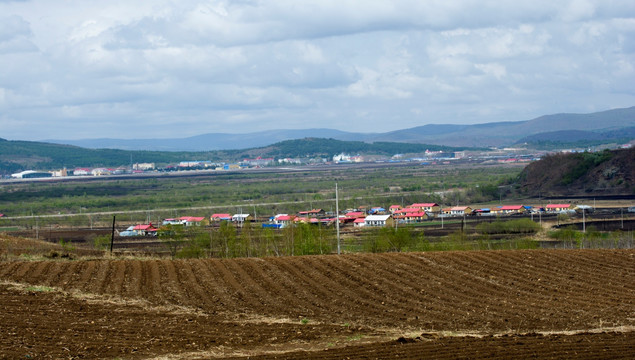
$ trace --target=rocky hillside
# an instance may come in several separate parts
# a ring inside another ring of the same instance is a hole
[[[635,148],[629,149],[591,153],[553,154],[527,166],[520,175],[517,183],[519,191],[524,195],[533,196],[578,195],[590,194],[615,195],[619,194],[626,195],[635,194]]]

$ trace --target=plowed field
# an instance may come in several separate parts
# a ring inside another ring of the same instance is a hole
[[[352,255],[219,260],[103,260],[23,262],[0,262],[0,356],[11,358],[35,357],[138,358],[165,356],[171,358],[208,358],[248,356],[260,358],[468,358],[509,358],[536,357],[569,358],[635,358],[635,250],[534,250],[530,251],[501,251]]]

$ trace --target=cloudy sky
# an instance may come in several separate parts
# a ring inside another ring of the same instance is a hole
[[[358,132],[381,132],[435,123],[461,124],[530,119],[541,115],[564,112],[585,113],[635,105],[635,0],[535,0],[531,1],[447,0],[378,1],[368,0],[240,0],[228,1],[156,0],[152,1],[86,0],[0,0],[0,138],[17,140],[101,138],[184,137],[213,132],[241,133],[272,129],[330,128]]]

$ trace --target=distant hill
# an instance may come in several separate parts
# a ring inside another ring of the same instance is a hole
[[[635,126],[635,107],[621,109],[616,109],[588,114],[559,114],[542,116],[533,120],[498,122],[470,125],[442,124],[432,124],[383,133],[356,133],[322,128],[298,130],[287,130],[281,129],[241,134],[221,133],[212,133],[184,138],[152,139],[94,139],[72,140],[45,140],[46,142],[72,145],[95,149],[106,148],[129,150],[175,151],[198,151],[231,150],[264,147],[281,141],[308,138],[328,138],[347,141],[382,142],[398,142],[468,147],[509,146],[528,136],[547,132],[568,131],[606,132]]]
[[[540,133],[528,136],[518,140],[516,144],[521,145],[529,145],[535,148],[544,149],[549,149],[571,147],[583,148],[608,143],[606,142],[626,143],[635,139],[635,127],[629,127],[616,130],[606,131],[602,132],[577,130],[565,130]]]
[[[65,168],[72,169],[76,167],[116,167],[130,164],[130,162],[149,162],[157,165],[175,163],[182,161],[192,161],[209,160],[215,162],[232,162],[259,156],[281,158],[316,157],[330,158],[334,155],[344,152],[351,154],[366,154],[390,156],[400,153],[421,153],[427,150],[436,151],[457,151],[466,149],[462,147],[453,148],[435,145],[379,142],[373,144],[357,141],[344,141],[331,139],[311,138],[283,141],[269,146],[249,149],[199,152],[141,151],[110,149],[90,149],[74,146],[37,142],[0,140],[0,174],[9,174],[29,169],[47,170]]]
[[[151,139],[110,139],[106,138],[74,140],[44,140],[49,143],[66,144],[95,149],[104,148],[128,150],[174,151],[189,151],[193,152],[223,150],[234,150],[250,148],[263,147],[287,140],[301,139],[310,137],[319,138],[330,138],[348,141],[363,141],[375,134],[365,134],[353,133],[330,129],[304,129],[300,130],[273,130],[241,134],[221,133],[211,133],[183,138]]]
[[[635,194],[635,148],[621,150],[605,151],[593,153],[588,152],[582,153],[561,153],[550,155],[539,161],[533,162],[526,167],[519,176],[517,184],[522,195],[533,196],[576,195],[581,194],[604,194],[608,195],[621,194]]]
[[[129,151],[113,149],[87,149],[75,146],[25,141],[11,141],[0,138],[0,175],[30,169],[54,169],[82,167],[115,167],[128,164],[132,161],[137,162],[159,162],[157,163],[191,160],[194,154],[182,152],[161,152],[139,151]]]
[[[422,142],[432,144],[440,144],[450,146],[504,146],[511,145],[530,135],[548,132],[563,131],[595,131],[599,132],[618,131],[625,128],[635,127],[635,107],[617,109],[587,114],[559,114],[542,116],[533,120],[512,122],[500,122],[472,125],[429,125],[396,131],[371,137],[371,141],[397,141]]]

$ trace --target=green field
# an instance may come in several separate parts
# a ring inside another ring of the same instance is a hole
[[[40,182],[0,185],[0,211],[9,217],[21,216],[62,214],[80,214],[104,212],[141,215],[145,219],[147,212],[160,212],[160,216],[192,215],[207,216],[214,212],[237,212],[242,208],[244,212],[256,213],[260,216],[271,216],[277,213],[292,213],[313,208],[321,208],[327,211],[335,211],[335,183],[339,184],[340,210],[362,206],[388,206],[392,204],[406,205],[416,202],[437,202],[444,205],[479,203],[498,200],[510,187],[499,188],[500,184],[507,183],[519,174],[521,167],[482,166],[438,167],[398,166],[341,168],[333,167],[289,173],[215,173],[208,176],[165,178],[135,180],[117,179],[52,183]]]

